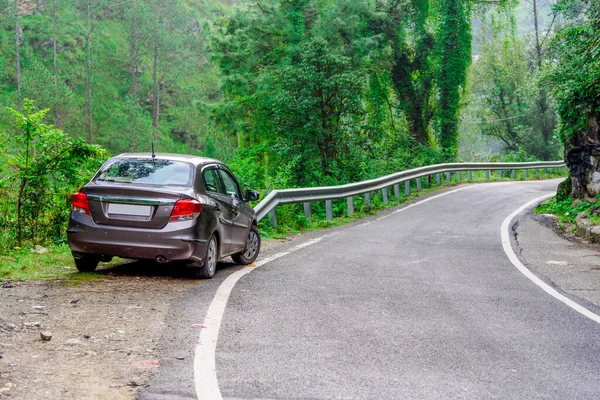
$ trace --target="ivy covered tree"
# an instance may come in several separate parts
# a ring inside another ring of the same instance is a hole
[[[556,10],[562,14],[568,23],[555,38],[553,46],[557,59],[547,77],[548,87],[553,93],[556,100],[559,118],[558,131],[565,145],[565,159],[570,171],[571,196],[576,199],[590,199],[600,194],[600,131],[599,127],[600,115],[600,3],[593,0],[564,0],[556,6]]]

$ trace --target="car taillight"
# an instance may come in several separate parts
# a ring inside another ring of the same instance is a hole
[[[202,210],[203,206],[198,200],[192,199],[183,199],[177,201],[174,206],[170,219],[171,222],[177,221],[181,221],[190,220],[194,218],[200,214]]]
[[[73,211],[84,214],[90,215],[90,209],[88,199],[86,194],[82,192],[79,192],[72,195],[71,204],[72,202]]]

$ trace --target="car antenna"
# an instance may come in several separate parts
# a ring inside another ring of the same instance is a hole
[[[156,156],[155,153],[154,147],[154,143],[152,141],[152,159],[154,163],[154,161]]]

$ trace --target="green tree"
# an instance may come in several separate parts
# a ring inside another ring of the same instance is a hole
[[[565,145],[565,160],[570,170],[573,198],[583,198],[594,197],[600,193],[600,136],[599,126],[600,114],[600,5],[597,1],[585,0],[577,1],[563,0],[556,6],[556,10],[564,16],[568,23],[554,39],[553,46],[558,62],[554,63],[547,76],[548,87],[552,92],[556,100],[559,119],[558,132]]]
[[[477,123],[470,125],[467,129],[477,129],[483,134],[499,140],[503,143],[505,152],[518,152],[521,148],[528,154],[540,159],[555,159],[558,155],[558,145],[546,137],[543,124],[539,123],[538,105],[539,101],[539,80],[536,75],[538,67],[533,67],[528,55],[527,45],[517,35],[512,7],[504,10],[489,11],[482,27],[480,53],[471,73],[471,83],[472,99],[468,107],[476,117]]]
[[[22,113],[13,109],[8,109],[13,116],[14,126],[19,135],[9,136],[12,140],[5,139],[13,150],[6,153],[1,170],[11,170],[2,186],[8,187],[6,200],[3,204],[4,211],[2,221],[5,238],[4,245],[9,247],[14,244],[21,246],[24,240],[35,243],[61,239],[64,235],[64,231],[68,213],[68,194],[85,182],[93,171],[106,159],[106,153],[100,147],[87,144],[80,139],[69,137],[53,126],[44,124],[43,120],[48,110],[37,111],[32,101],[25,99]]]

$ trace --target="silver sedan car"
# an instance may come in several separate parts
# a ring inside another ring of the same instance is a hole
[[[243,193],[235,177],[225,165],[217,160],[194,156],[166,154],[130,153],[110,158],[99,170],[89,183],[72,196],[72,208],[67,234],[68,242],[74,258],[76,267],[81,271],[94,271],[100,261],[109,261],[114,256],[136,259],[151,259],[161,263],[179,260],[185,260],[194,267],[196,276],[200,278],[212,278],[215,273],[217,261],[229,255],[239,264],[250,264],[256,259],[260,250],[261,240],[257,225],[256,214],[248,202],[258,200],[259,196],[256,191],[248,190]]]

